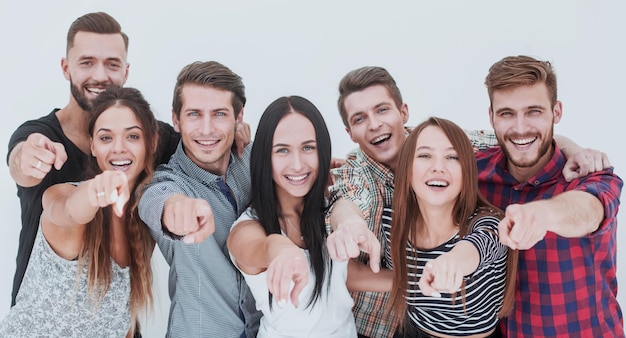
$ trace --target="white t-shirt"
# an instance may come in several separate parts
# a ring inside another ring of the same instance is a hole
[[[276,298],[272,296],[272,310],[269,306],[269,295],[266,272],[262,272],[256,275],[250,275],[242,273],[255,299],[257,309],[263,313],[257,338],[269,337],[273,338],[284,337],[305,337],[344,338],[357,336],[354,318],[352,313],[353,301],[346,285],[347,271],[347,262],[339,262],[333,261],[330,288],[327,288],[328,284],[327,280],[324,281],[320,298],[310,306],[306,306],[310,300],[315,282],[315,277],[311,269],[308,285],[301,292],[298,299],[299,307],[295,307],[289,302],[282,307],[277,304]],[[249,207],[233,225],[233,229],[240,222],[248,220],[257,220],[252,211]],[[309,250],[303,250],[310,268]],[[237,262],[231,254],[231,259],[234,265],[238,268]]]

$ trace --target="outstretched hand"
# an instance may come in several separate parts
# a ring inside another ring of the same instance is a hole
[[[118,217],[122,217],[124,212],[124,207],[130,198],[128,182],[126,175],[122,172],[113,170],[106,170],[92,179],[88,182],[88,189],[89,203],[95,207],[105,207],[112,204],[114,212]]]
[[[22,143],[17,161],[19,170],[26,175],[40,180],[44,178],[53,167],[59,170],[63,165],[67,159],[67,155],[64,146],[60,143],[51,141],[48,137],[39,133],[34,133],[29,135],[27,139]]]
[[[359,256],[361,251],[365,252],[369,254],[369,264],[372,271],[377,272],[380,270],[380,262],[381,246],[379,240],[367,226],[364,220],[357,219],[352,222],[345,224],[330,234],[327,239],[327,246],[331,259],[339,261],[345,261],[351,258],[355,258]]]
[[[507,246],[512,249],[525,250],[532,248],[535,244],[544,238],[547,232],[546,221],[536,216],[545,215],[545,211],[535,210],[538,204],[533,202],[525,204],[512,204],[507,207],[505,211],[505,216],[500,222],[498,228],[500,240],[502,244]]]
[[[170,232],[179,236],[184,236],[183,240],[186,244],[202,242],[212,234],[214,233],[215,229],[214,219],[211,207],[205,199],[194,199],[184,195],[179,194],[170,196],[165,202],[163,210],[162,221],[164,227]]]
[[[440,292],[452,293],[457,291],[461,287],[463,280],[463,274],[459,265],[461,262],[451,259],[444,254],[431,261],[426,264],[421,277],[418,283],[421,291],[425,295],[440,298],[441,294]]]
[[[285,249],[281,250],[280,254],[275,257],[269,265],[266,271],[268,290],[275,296],[279,306],[285,306],[288,299],[296,307],[298,307],[298,298],[300,293],[308,283],[309,277],[309,268],[302,250],[298,248],[294,245],[294,249]]]

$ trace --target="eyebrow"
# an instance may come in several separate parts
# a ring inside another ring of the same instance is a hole
[[[281,147],[290,147],[291,145],[283,143],[277,143],[272,146],[272,148]],[[316,140],[308,140],[303,142],[299,145],[316,144]]]
[[[386,105],[390,105],[392,104],[391,102],[383,101],[373,106],[373,109],[376,109],[382,106]],[[366,112],[364,111],[358,111],[349,116],[349,118],[350,118],[356,115],[360,114],[364,114]]]
[[[78,57],[79,62],[81,60],[86,60],[97,59],[97,57],[88,55],[82,55]],[[110,61],[122,62],[122,59],[118,57],[108,57],[104,59]]]
[[[526,110],[535,109],[537,109],[546,110],[547,108],[541,105],[532,105],[525,107]],[[496,113],[500,113],[503,111],[513,111],[515,110],[509,107],[503,107],[497,110],[496,109]]]
[[[222,111],[232,112],[232,109],[229,109],[227,105],[223,107],[214,108],[207,111],[211,112],[215,112]],[[205,111],[205,109],[192,107],[188,107],[184,109],[181,111],[186,112],[193,111],[200,112]]]
[[[137,126],[132,126],[130,127],[124,128],[124,131],[129,131],[134,129],[138,129],[142,131],[144,130],[141,127]],[[111,132],[112,130],[108,128],[99,128],[96,132],[96,133],[103,132]]]
[[[431,150],[435,148],[431,146],[420,146],[416,148],[416,151],[421,150]],[[452,146],[445,149],[446,151],[453,150],[453,151],[455,150],[453,146]]]

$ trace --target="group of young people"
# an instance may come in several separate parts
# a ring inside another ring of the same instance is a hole
[[[102,12],[82,15],[70,26],[62,67],[71,89],[69,104],[37,120],[25,122],[11,137],[7,160],[22,204],[22,227],[11,311],[0,323],[1,336],[141,336],[138,314],[152,306],[151,256],[156,243],[170,267],[168,337],[424,337],[624,336],[622,313],[616,297],[616,217],[622,185],[602,153],[582,149],[570,141],[553,135],[553,126],[562,118],[562,106],[556,95],[556,80],[551,63],[524,56],[506,57],[492,66],[485,81],[490,99],[489,117],[495,134],[479,131],[467,132],[449,120],[431,117],[413,129],[405,126],[410,113],[392,76],[382,67],[363,67],[350,72],[340,81],[338,108],[348,134],[359,147],[339,163],[331,158],[331,141],[323,116],[313,103],[300,96],[280,96],[263,112],[251,145],[250,129],[243,119],[246,96],[242,78],[216,61],[190,63],[180,71],[174,89],[171,125],[157,121],[139,90],[126,87],[128,39],[115,19]]]

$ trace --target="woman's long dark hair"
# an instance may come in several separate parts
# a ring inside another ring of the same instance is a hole
[[[329,258],[325,243],[327,237],[324,217],[326,208],[325,193],[331,157],[331,146],[329,132],[322,116],[318,109],[307,99],[298,96],[280,97],[270,104],[266,109],[260,119],[251,152],[251,173],[252,193],[251,206],[254,210],[267,234],[281,234],[280,219],[281,212],[276,193],[272,173],[271,159],[274,133],[279,122],[288,114],[302,114],[310,121],[315,129],[319,168],[317,177],[311,189],[304,197],[304,207],[302,212],[300,226],[304,242],[309,251],[312,270],[315,276],[315,285],[313,294],[307,305],[307,307],[319,299],[326,273],[330,274],[332,263]],[[272,298],[270,293],[270,305]]]
[[[148,103],[137,89],[132,88],[111,87],[99,95],[94,105],[94,110],[91,114],[88,129],[90,136],[93,137],[95,123],[101,114],[112,106],[128,107],[140,122],[144,135],[144,145],[146,149],[144,168],[137,178],[133,187],[129,187],[131,192],[130,197],[124,208],[124,221],[126,225],[126,238],[128,242],[130,263],[130,282],[131,286],[130,301],[133,330],[139,310],[145,310],[153,304],[151,258],[155,243],[147,227],[139,218],[137,209],[141,190],[137,188],[146,184],[152,176],[154,170],[155,152],[158,136],[158,125]],[[79,254],[79,271],[86,267],[90,293],[98,300],[102,298],[107,291],[111,281],[111,206],[99,209],[93,220],[87,224],[84,236],[83,246]],[[90,156],[87,163],[85,174],[85,179],[90,179],[102,172],[95,157]]]

